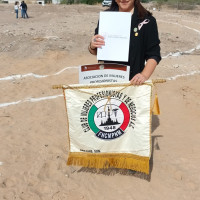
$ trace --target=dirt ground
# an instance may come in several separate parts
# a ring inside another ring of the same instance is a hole
[[[0,199],[14,200],[63,200],[67,199],[74,200],[82,199],[89,200],[113,200],[119,199],[132,200],[136,199],[145,200],[175,200],[179,199],[196,200],[200,197],[200,178],[199,174],[200,156],[200,126],[199,122],[200,116],[200,20],[200,8],[192,11],[179,11],[167,8],[151,11],[157,20],[161,45],[162,60],[151,78],[164,78],[168,82],[157,85],[161,116],[153,116],[152,127],[152,153],[150,176],[134,172],[113,169],[96,171],[79,167],[66,166],[68,152],[67,137],[66,116],[62,91],[52,89],[52,85],[78,83],[78,65],[97,63],[96,57],[90,54],[87,49],[90,39],[94,33],[100,11],[105,10],[101,5],[34,5],[28,4],[29,19],[16,19],[12,5],[0,4],[0,137]]]

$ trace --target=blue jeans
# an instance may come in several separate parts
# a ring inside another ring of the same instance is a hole
[[[26,18],[29,18],[27,12],[27,10],[25,10],[25,14]]]
[[[22,18],[26,18],[25,17],[26,10],[24,9],[22,9]]]
[[[26,10],[24,9],[22,9],[21,13],[22,11],[22,18],[26,18],[24,17],[28,18],[28,15]]]
[[[18,10],[15,10],[16,16],[17,19],[18,17]]]

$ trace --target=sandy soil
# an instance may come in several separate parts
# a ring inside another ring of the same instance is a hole
[[[96,171],[79,167],[66,166],[67,154],[68,154],[66,116],[62,91],[52,89],[51,85],[78,83],[78,65],[96,63],[96,57],[89,54],[87,48],[90,38],[93,34],[98,18],[99,11],[104,10],[100,5],[91,6],[85,5],[62,5],[52,6],[28,5],[29,19],[15,19],[15,14],[12,5],[0,5],[0,131],[0,199],[14,200],[63,200],[67,199],[74,200],[80,199],[91,200],[113,200],[119,199],[132,200],[136,199],[145,200],[151,199],[158,200],[178,199],[197,200],[200,194],[200,179],[199,172],[200,158],[199,153],[200,127],[199,123],[200,115],[200,63],[200,9],[189,11],[177,11],[164,8],[160,11],[152,11],[158,23],[163,58],[152,77],[153,78],[165,78],[168,82],[157,85],[161,111],[161,116],[153,116],[152,140],[153,146],[151,164],[151,172],[149,176],[134,172],[113,169]]]

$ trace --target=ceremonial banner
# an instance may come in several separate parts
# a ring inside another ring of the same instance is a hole
[[[106,85],[99,84],[85,85],[72,85],[63,87],[65,97],[68,120],[69,146],[69,155],[67,163],[69,165],[76,165],[93,168],[121,168],[135,170],[149,174],[149,162],[151,154],[151,100],[152,82],[146,83],[140,86],[134,86],[127,82],[127,83],[106,84]]]

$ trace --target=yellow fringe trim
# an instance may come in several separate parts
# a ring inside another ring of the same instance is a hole
[[[91,153],[86,153],[72,152],[74,153],[69,153],[68,162],[67,160],[67,165],[74,165],[91,168],[98,168],[100,169],[113,168],[130,169],[136,171],[142,172],[148,174],[149,174],[149,157],[144,157],[131,154],[119,153],[113,154],[115,153],[95,153],[97,154]]]

